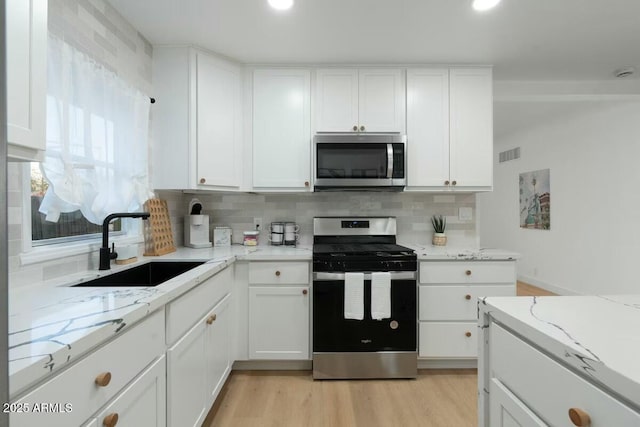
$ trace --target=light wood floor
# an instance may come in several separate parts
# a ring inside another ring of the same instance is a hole
[[[555,296],[556,294],[546,290],[528,284],[523,282],[517,281],[517,296]]]
[[[419,426],[430,427],[461,427],[477,425],[477,373],[475,369],[454,370],[420,370],[417,380],[383,380],[313,381],[310,371],[233,371],[202,427],[336,427],[340,426],[371,427]],[[517,295],[524,296],[554,294],[519,281]]]

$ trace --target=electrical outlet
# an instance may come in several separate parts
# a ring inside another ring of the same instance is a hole
[[[254,226],[254,230],[256,230],[260,231],[262,227],[262,218],[256,217],[255,216],[253,220]]]
[[[458,219],[461,221],[469,221],[473,219],[473,211],[471,207],[460,207],[459,210],[458,215]]]

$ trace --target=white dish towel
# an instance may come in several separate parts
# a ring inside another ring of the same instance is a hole
[[[389,272],[373,272],[371,275],[371,319],[378,320],[386,319],[391,317],[391,277]]]
[[[344,318],[347,319],[364,320],[364,273],[350,273],[345,273],[344,296]]]

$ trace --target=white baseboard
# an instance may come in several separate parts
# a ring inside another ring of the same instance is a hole
[[[477,369],[477,359],[473,358],[471,359],[418,359],[418,369]]]
[[[560,295],[569,296],[582,295],[574,291],[555,285],[553,285],[530,276],[518,275],[517,280],[521,281],[554,293]]]
[[[232,368],[234,370],[308,370],[312,370],[312,360],[249,360],[247,361],[234,361]]]

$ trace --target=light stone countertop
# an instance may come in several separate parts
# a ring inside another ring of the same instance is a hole
[[[448,246],[434,246],[430,244],[408,244],[398,243],[415,250],[418,260],[470,260],[474,261],[483,260],[494,260],[498,261],[509,260],[516,260],[521,257],[519,253],[507,250],[492,248],[476,248]]]
[[[533,297],[487,297],[479,301],[480,319],[479,328],[488,327],[488,322],[484,323],[482,314],[486,314],[544,350],[552,356],[610,392],[624,399],[638,410],[640,406],[640,335],[637,330],[640,323],[640,295],[616,295],[612,296],[555,296]]]
[[[91,271],[77,274],[20,288],[9,288],[9,360],[10,394],[12,398],[22,391],[72,363],[91,350],[199,284],[236,261],[299,260],[311,261],[312,257],[312,248],[259,246],[247,247],[235,245],[227,248],[212,248],[202,249],[180,248],[176,252],[159,257],[141,257],[137,263],[121,266],[113,264],[111,271]],[[152,261],[175,261],[198,260],[206,263],[155,287],[71,287],[71,285],[123,270]]]

